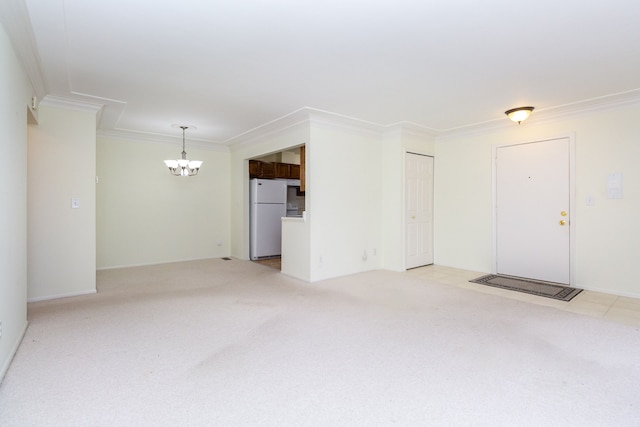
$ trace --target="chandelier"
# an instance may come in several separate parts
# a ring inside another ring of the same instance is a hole
[[[194,176],[198,174],[199,169],[204,161],[195,160],[187,161],[187,154],[185,150],[185,130],[189,128],[188,126],[179,126],[182,130],[182,135],[183,149],[181,155],[181,159],[173,160],[164,160],[165,165],[169,168],[170,173],[175,176]]]

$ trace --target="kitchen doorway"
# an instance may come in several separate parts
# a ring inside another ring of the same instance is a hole
[[[301,188],[301,174],[305,168],[301,165],[303,146],[299,146],[253,158],[248,160],[248,170],[250,190],[249,207],[249,238],[250,259],[255,262],[280,271],[282,263],[281,257],[282,217],[301,217],[305,207],[305,195]]]

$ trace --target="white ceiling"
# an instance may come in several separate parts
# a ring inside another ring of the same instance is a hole
[[[506,119],[503,111],[515,106],[532,105],[539,111],[640,89],[640,0],[541,0],[520,2],[511,0],[225,0],[26,0],[48,94],[106,105],[99,128],[169,135],[180,133],[172,124],[186,124],[198,127],[190,137],[223,143],[246,131],[306,106],[387,126],[407,121],[441,132],[475,124]]]

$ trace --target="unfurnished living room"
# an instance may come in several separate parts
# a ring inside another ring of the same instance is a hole
[[[3,0],[0,4],[0,153],[5,160],[0,181],[0,426],[116,425],[333,426],[373,425],[498,426],[638,426],[640,416],[640,285],[636,276],[640,237],[640,143],[640,4],[630,0],[602,2],[414,1],[147,1]]]

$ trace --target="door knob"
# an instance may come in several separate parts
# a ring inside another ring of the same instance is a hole
[[[567,216],[567,212],[566,211],[562,211],[561,214],[561,216]]]
[[[563,226],[566,224],[566,221],[564,220],[560,220],[559,223],[562,227]]]
[[[410,217],[413,219],[415,219],[415,216]]]

